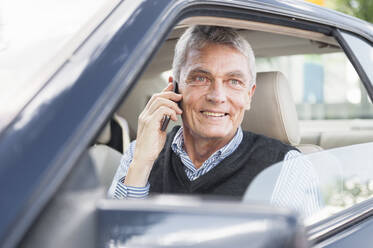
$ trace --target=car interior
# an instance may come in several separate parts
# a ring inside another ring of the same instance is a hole
[[[207,25],[217,25],[233,27],[248,40],[254,51],[257,60],[277,57],[312,54],[313,55],[343,53],[337,41],[332,37],[319,33],[275,25],[223,18],[209,17],[192,17],[184,20],[175,26],[129,95],[120,106],[110,122],[106,125],[94,146],[90,148],[90,153],[95,162],[96,168],[105,187],[110,187],[110,179],[115,172],[115,168],[119,165],[120,153],[109,142],[111,136],[122,135],[124,152],[128,146],[130,141],[136,140],[137,124],[137,119],[147,102],[153,94],[160,91],[166,86],[172,63],[174,47],[178,39],[187,27],[198,24]],[[343,146],[373,141],[373,121],[366,119],[321,119],[299,120],[300,111],[297,107],[293,97],[294,93],[291,86],[300,82],[291,82],[292,76],[285,72],[270,68],[263,71],[259,68],[257,76],[257,87],[250,110],[246,112],[242,125],[243,130],[250,131],[278,139],[285,143],[295,146],[303,153],[310,153]],[[113,121],[119,123],[122,131],[118,134],[110,126]],[[171,122],[168,129],[181,124],[180,119],[177,123]]]

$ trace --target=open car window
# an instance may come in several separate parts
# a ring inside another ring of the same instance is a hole
[[[281,71],[285,76],[290,86],[296,107],[299,122],[301,139],[300,144],[314,145],[324,149],[330,149],[343,146],[373,141],[373,123],[370,119],[373,115],[373,108],[359,77],[342,48],[334,37],[311,31],[306,31],[299,29],[253,22],[246,22],[230,19],[202,17],[184,19],[172,30],[138,81],[131,93],[119,107],[115,113],[127,122],[127,138],[131,141],[136,140],[138,117],[153,94],[161,91],[167,84],[168,76],[172,75],[171,69],[174,47],[178,39],[188,26],[200,24],[231,26],[248,40],[252,47],[256,56],[257,72],[274,71]],[[168,130],[172,130],[173,125],[181,125],[181,118],[178,122],[170,123]],[[267,184],[274,184],[275,180],[268,179]]]

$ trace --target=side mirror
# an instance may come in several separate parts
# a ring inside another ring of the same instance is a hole
[[[308,247],[304,227],[294,212],[265,205],[250,204],[246,203],[209,200],[202,200],[197,197],[191,197],[163,195],[144,200],[103,200],[99,202],[97,210],[98,217],[97,224],[97,241],[98,247],[258,247]]]

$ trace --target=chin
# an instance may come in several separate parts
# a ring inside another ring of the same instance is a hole
[[[229,129],[221,127],[214,127],[208,128],[206,127],[200,132],[202,137],[205,137],[211,139],[218,139],[231,138],[233,132],[231,128]]]

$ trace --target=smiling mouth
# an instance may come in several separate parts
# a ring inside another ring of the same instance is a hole
[[[201,111],[202,114],[209,117],[223,117],[228,115],[228,113],[223,113],[213,112],[205,111]]]

